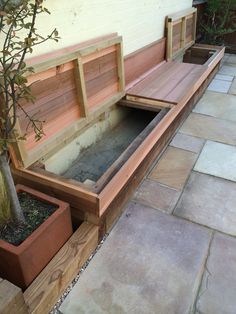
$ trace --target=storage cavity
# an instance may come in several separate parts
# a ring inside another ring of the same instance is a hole
[[[46,170],[63,176],[63,177],[76,180],[87,185],[97,181],[120,156],[134,140],[149,124],[157,114],[157,112],[146,111],[137,109],[120,107],[116,105],[114,109],[104,114],[95,122],[89,127],[78,135],[78,137],[54,155],[44,161]]]
[[[202,65],[206,63],[212,57],[216,51],[214,50],[202,48],[192,47],[193,48],[189,48],[185,53],[183,57],[183,62],[185,63],[189,63]]]

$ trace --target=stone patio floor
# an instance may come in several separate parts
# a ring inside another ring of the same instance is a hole
[[[203,96],[162,155],[141,184],[122,216],[60,307],[58,313],[69,314],[100,314],[104,313],[115,314],[183,314],[187,313],[202,314],[236,314],[236,308],[236,108],[236,56],[225,55],[221,68]]]

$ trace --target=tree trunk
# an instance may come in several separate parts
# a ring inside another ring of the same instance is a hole
[[[6,155],[0,154],[0,170],[2,174],[4,180],[7,193],[9,198],[11,210],[11,215],[14,220],[20,222],[25,222],[25,220],[18,198],[13,179],[11,173],[9,165],[5,156]]]

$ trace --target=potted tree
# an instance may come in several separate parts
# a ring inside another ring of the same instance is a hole
[[[44,6],[44,0],[0,0],[0,101],[0,222],[0,276],[25,289],[45,266],[72,234],[70,211],[68,204],[34,190],[21,185],[15,188],[9,165],[8,146],[12,141],[19,141],[25,139],[16,135],[14,129],[17,119],[17,110],[22,110],[27,118],[29,125],[35,131],[35,141],[39,140],[43,135],[43,121],[39,121],[34,117],[29,116],[21,105],[21,100],[35,101],[27,82],[26,74],[33,72],[33,68],[26,65],[25,60],[28,53],[32,53],[34,47],[48,40],[58,40],[58,34],[55,28],[50,35],[44,37],[38,33],[36,26],[36,19],[39,14],[50,13]]]

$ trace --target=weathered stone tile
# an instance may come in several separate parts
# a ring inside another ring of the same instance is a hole
[[[229,55],[227,59],[225,61],[226,63],[231,65],[236,66],[236,56],[232,54],[230,55]]]
[[[233,76],[218,74],[216,74],[215,77],[215,79],[228,81],[231,82],[232,82],[234,77]]]
[[[184,123],[179,132],[182,133],[194,136],[224,143],[234,145],[236,145],[236,122],[224,120],[200,114],[195,113],[191,113]]]
[[[210,91],[207,91],[203,96],[194,109],[193,112],[199,113],[203,114],[208,115],[222,119],[230,120],[232,121],[236,121],[236,96],[227,94],[222,94]]]
[[[179,133],[177,133],[171,142],[170,145],[171,146],[182,149],[190,151],[195,153],[199,153],[201,150],[203,146],[205,141],[202,139]]]
[[[61,313],[66,314],[88,313],[95,314],[109,313],[130,314],[156,314],[158,309],[158,314],[178,314],[189,313],[199,285],[209,245],[211,234],[204,228],[142,205],[131,203],[101,248],[95,256],[73,289],[60,308]]]
[[[207,263],[207,269],[204,275],[202,284],[196,304],[196,313],[217,314],[236,314],[236,300],[235,296],[236,286],[236,239],[234,238],[217,233],[214,236],[210,251],[210,254]]]
[[[157,164],[152,171],[149,177],[159,182],[160,183],[176,189],[182,189],[197,158],[197,154],[187,151],[173,147],[168,147]]]
[[[227,60],[227,64],[226,62],[220,69],[218,73],[221,74],[225,75],[236,76],[236,66],[234,66],[231,64],[229,65]]]
[[[199,173],[192,172],[190,178],[180,199],[174,212],[175,215],[179,216],[209,227],[229,234],[236,235],[236,198],[235,194],[236,188],[236,183],[222,179]]]
[[[228,92],[231,85],[231,82],[217,79],[213,79],[211,83],[209,85],[207,89],[208,90],[217,92],[222,93],[226,93]]]
[[[220,143],[213,142],[211,141],[207,141],[195,165],[194,170],[219,177],[234,181],[236,181],[236,147]]]
[[[229,94],[236,95],[236,78],[234,79],[229,91]]]
[[[170,213],[174,210],[173,209],[177,202],[180,195],[180,192],[168,187],[160,185],[158,182],[152,180],[146,179],[142,184],[138,190],[135,195],[135,200],[140,203],[150,206],[165,212]]]

